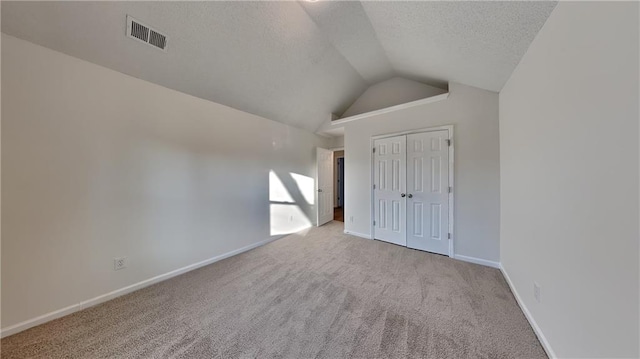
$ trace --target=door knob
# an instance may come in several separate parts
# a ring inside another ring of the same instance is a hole
[[[408,198],[412,198],[414,196],[412,194],[408,194]]]
[[[405,198],[404,197],[407,195],[405,193],[401,193],[401,197]]]

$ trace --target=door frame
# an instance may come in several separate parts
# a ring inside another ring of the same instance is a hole
[[[345,151],[345,147],[343,146],[341,147],[336,147],[328,149],[331,150],[333,152],[334,160],[334,162],[336,158],[341,158],[335,156],[335,153],[339,151]],[[344,195],[342,199],[342,203],[343,215],[344,215],[345,206],[345,202]],[[346,151],[345,153],[342,157],[344,162],[344,158],[346,157]],[[344,182],[343,184],[342,183],[344,189]],[[336,190],[334,187],[334,191]],[[335,203],[334,201],[334,205],[335,207]]]
[[[419,129],[399,132],[390,133],[372,136],[370,139],[370,181],[370,192],[371,196],[370,209],[370,216],[371,239],[375,239],[375,226],[372,224],[375,217],[375,201],[373,185],[375,179],[374,168],[374,159],[373,150],[375,147],[375,140],[391,137],[420,133],[446,130],[449,133],[447,138],[451,144],[449,147],[449,166],[448,171],[449,183],[452,189],[448,196],[449,208],[448,214],[449,220],[449,226],[448,231],[451,235],[448,248],[449,250],[448,256],[454,258],[454,242],[455,238],[454,225],[454,198],[456,187],[454,184],[454,148],[455,144],[454,137],[454,125],[439,126]]]
[[[344,161],[345,155],[340,156],[336,156],[336,152],[345,150],[338,150],[334,152],[334,165],[337,165],[337,160],[342,159],[343,166],[342,171],[342,181],[340,181],[340,173],[334,171],[334,176],[336,176],[334,184],[334,209],[339,202],[343,205],[339,208],[344,208]],[[341,196],[340,190],[340,186],[336,186],[339,181],[343,191]],[[335,201],[336,199],[336,190],[340,201]],[[339,165],[338,168],[339,170]]]

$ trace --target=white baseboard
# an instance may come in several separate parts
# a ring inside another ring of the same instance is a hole
[[[499,262],[491,261],[474,257],[467,256],[456,254],[454,254],[453,258],[459,260],[472,263],[491,267],[499,269],[501,268],[501,266]]]
[[[154,284],[171,278],[227,258],[250,250],[266,244],[286,236],[287,235],[280,235],[216,256],[151,278],[125,287],[81,302],[25,321],[16,324],[0,330],[0,339],[12,335],[30,328],[96,305]]]
[[[30,328],[59,318],[73,313],[81,310],[81,304],[79,303],[45,314],[37,317],[8,327],[0,330],[0,338],[12,335]]]
[[[534,331],[547,355],[551,359],[555,359],[557,357],[551,346],[533,317],[528,309],[525,305],[505,269],[501,264],[500,269],[514,296],[518,304]]]
[[[368,239],[372,239],[371,235],[364,234],[356,232],[345,230],[344,229],[344,233],[347,234],[359,237]]]

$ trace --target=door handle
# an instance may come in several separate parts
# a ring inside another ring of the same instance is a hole
[[[318,192],[323,192],[322,189],[318,189]]]
[[[414,196],[412,194],[408,194],[408,198],[412,198]]]
[[[407,195],[405,193],[401,193],[401,197],[405,198],[404,197]]]

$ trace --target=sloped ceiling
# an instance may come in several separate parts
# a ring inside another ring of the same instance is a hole
[[[3,2],[1,4],[3,32],[144,80],[284,123],[314,131],[324,122],[330,113],[342,113],[371,85],[398,75],[442,88],[450,80],[494,91],[500,90],[555,6],[555,2],[348,2],[328,1],[306,2],[61,2]],[[125,37],[125,19],[128,14],[167,34],[169,50],[165,53]]]
[[[445,93],[447,90],[431,86],[415,81],[410,80],[400,77],[395,77],[388,80],[382,81],[369,87],[342,115],[341,118],[347,117],[370,112],[389,107],[431,97]]]

